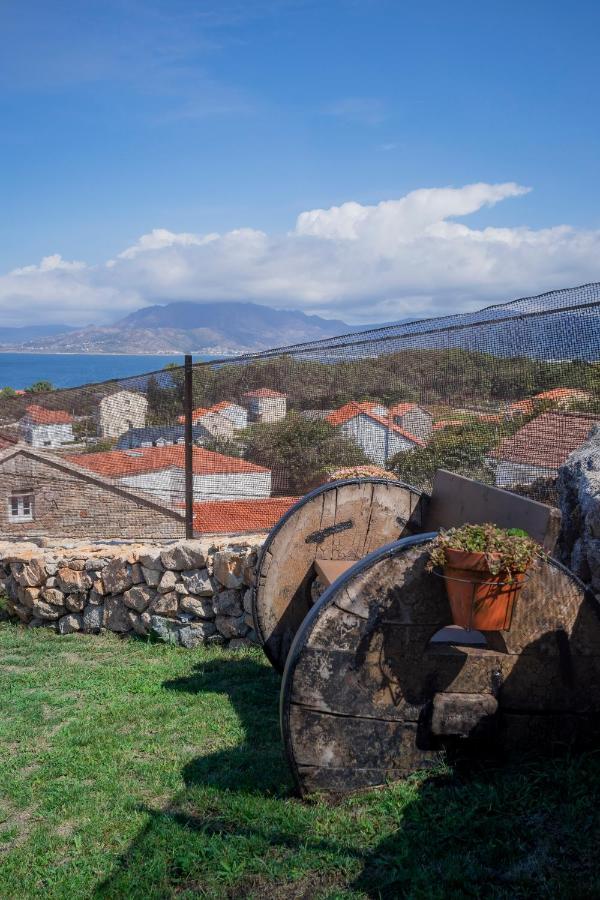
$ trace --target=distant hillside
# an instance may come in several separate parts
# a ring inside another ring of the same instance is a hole
[[[51,325],[36,325],[16,327],[6,327],[0,326],[0,346],[8,345],[19,346],[28,341],[35,341],[51,337],[57,335],[62,335],[67,332],[74,330],[72,327],[65,324],[53,324]]]
[[[296,311],[282,311],[251,303],[205,303],[176,302],[165,305],[142,308],[109,326],[101,327],[92,326],[59,334],[33,336],[16,341],[3,340],[0,333],[0,344],[9,344],[16,349],[45,352],[168,353],[192,352],[207,355],[229,355],[327,338],[357,330],[340,320],[330,320]]]

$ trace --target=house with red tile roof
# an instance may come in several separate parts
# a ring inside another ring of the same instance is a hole
[[[136,491],[105,475],[80,466],[57,454],[34,448],[21,442],[13,443],[0,451],[0,535],[27,539],[40,536],[94,540],[130,539],[169,540],[185,537],[185,518],[183,510],[170,507],[155,496]]]
[[[370,401],[351,401],[328,415],[325,420],[360,447],[368,458],[377,465],[384,466],[396,453],[426,446],[426,441],[395,424],[388,410],[380,404]]]
[[[199,407],[192,411],[192,422],[194,426],[204,427],[208,437],[217,437],[233,438],[235,430],[245,429],[248,423],[248,412],[244,407],[232,401],[221,401],[207,408]],[[185,415],[180,415],[177,423],[185,424]]]
[[[262,388],[249,391],[243,394],[242,401],[247,409],[249,421],[255,423],[273,423],[284,419],[287,413],[287,397],[284,393],[268,388]]]
[[[537,404],[546,403],[558,409],[568,410],[578,403],[583,403],[591,399],[591,395],[587,392],[580,389],[568,388],[554,388],[537,394],[532,397],[510,404],[509,411],[510,415],[528,415],[534,412]]]
[[[169,504],[177,504],[183,501],[185,494],[185,450],[182,445],[80,454],[67,457],[70,462],[131,488],[152,495]],[[192,456],[194,500],[200,502],[208,500],[267,498],[271,493],[271,473],[269,469],[241,459],[194,447]]]
[[[425,409],[416,403],[407,402],[403,402],[392,405],[389,410],[389,414],[392,418],[393,423],[399,426],[405,431],[418,437],[427,442],[431,436],[433,429],[433,416]]]
[[[21,439],[31,446],[41,448],[57,448],[75,441],[73,430],[73,418],[68,412],[61,410],[50,410],[36,404],[27,405],[25,414],[19,423],[19,431]]]
[[[585,442],[592,428],[599,423],[599,417],[553,412],[546,412],[529,421],[513,435],[502,440],[496,449],[489,454],[489,462],[495,466],[497,487],[506,487],[531,484],[539,478],[550,479],[557,477],[559,467],[565,462],[568,456]]]
[[[194,531],[197,535],[204,534],[243,534],[268,532],[299,498],[293,497],[275,497],[266,499],[212,501],[194,504]]]

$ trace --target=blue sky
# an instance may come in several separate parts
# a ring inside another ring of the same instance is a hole
[[[0,148],[0,273],[27,270],[18,291],[13,280],[0,286],[0,302],[16,323],[15,298],[43,294],[46,300],[29,305],[46,319],[58,312],[58,299],[47,279],[31,288],[32,270],[44,256],[86,262],[61,290],[72,298],[63,308],[68,317],[79,304],[93,320],[99,312],[166,299],[193,298],[193,288],[174,279],[174,266],[191,265],[197,282],[205,261],[162,256],[162,290],[151,282],[154,255],[144,270],[110,281],[105,265],[156,229],[196,235],[246,229],[269,234],[268,258],[283,251],[278,236],[289,234],[301,212],[339,206],[351,200],[367,208],[424,189],[515,183],[531,189],[470,211],[468,228],[545,229],[567,224],[588,242],[600,227],[600,128],[598,122],[600,4],[589,2],[435,2],[409,3],[380,0],[211,2],[175,0],[75,0],[5,0],[0,6],[0,113],[3,133]],[[373,287],[379,318],[388,318],[395,300],[423,297],[424,308],[439,308],[443,295],[462,305],[510,291],[547,289],[542,261],[528,268],[519,249],[519,270],[511,281],[456,284],[401,282]],[[225,284],[224,265],[197,289],[199,299],[246,296],[276,305],[275,283],[281,284],[279,304],[339,316],[346,288],[285,285],[278,270],[263,287],[247,276]],[[594,259],[579,241],[552,276],[574,283],[594,276]],[[365,309],[353,298],[351,318],[367,318],[371,288],[365,285]],[[308,251],[310,269],[323,255],[322,242]],[[451,207],[440,214],[442,220],[456,215]]]

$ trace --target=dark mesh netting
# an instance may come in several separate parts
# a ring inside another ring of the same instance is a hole
[[[391,326],[333,339],[223,360],[194,363],[186,385],[185,366],[67,390],[12,395],[0,394],[0,526],[3,536],[147,539],[182,536],[193,528],[195,534],[234,534],[267,531],[297,498],[315,486],[349,473],[384,474],[428,490],[436,469],[444,468],[555,504],[558,468],[586,439],[600,416],[600,284],[589,284],[471,312]]]

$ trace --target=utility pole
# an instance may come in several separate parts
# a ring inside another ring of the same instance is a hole
[[[184,448],[185,470],[185,526],[186,538],[193,538],[194,529],[193,516],[193,433],[192,418],[193,396],[193,379],[192,356],[186,353],[184,364]]]

